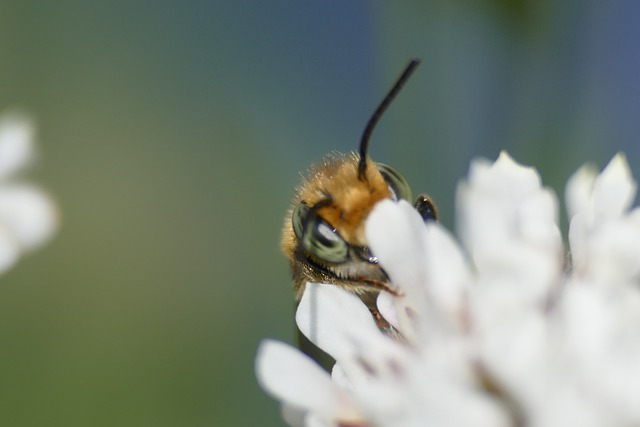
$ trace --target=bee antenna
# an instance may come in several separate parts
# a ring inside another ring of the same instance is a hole
[[[417,58],[413,58],[406,67],[403,72],[389,92],[379,105],[369,120],[362,135],[359,148],[360,158],[358,166],[358,178],[361,182],[366,180],[366,156],[370,139],[374,128],[383,114],[386,110],[397,94],[409,78],[421,61]]]

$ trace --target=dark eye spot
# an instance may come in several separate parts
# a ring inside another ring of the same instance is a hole
[[[416,200],[414,206],[425,222],[428,221],[437,221],[438,217],[437,209],[432,201],[428,197],[424,195],[420,195]]]

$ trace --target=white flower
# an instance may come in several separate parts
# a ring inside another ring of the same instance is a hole
[[[22,170],[33,160],[35,152],[34,139],[34,129],[31,122],[27,117],[14,113],[10,113],[0,117],[0,273],[4,272],[14,264],[22,253],[36,249],[48,240],[57,228],[58,216],[54,205],[47,194],[34,185],[26,183],[16,176]]]
[[[400,342],[379,331],[368,310],[357,297],[336,286],[308,283],[296,314],[297,325],[310,340],[337,359],[331,376],[294,348],[269,340],[261,344],[256,363],[257,376],[265,389],[285,404],[285,419],[292,425],[317,426],[516,426],[549,427],[574,425],[598,427],[640,425],[640,209],[630,210],[636,188],[624,156],[618,154],[599,175],[594,168],[582,167],[568,182],[565,196],[570,222],[569,239],[571,255],[566,258],[558,225],[558,201],[553,191],[542,186],[538,173],[513,161],[505,152],[495,162],[473,161],[467,180],[459,185],[457,195],[457,224],[462,245],[438,223],[425,223],[407,202],[381,201],[367,218],[366,236],[371,249],[402,296],[382,293],[377,301],[380,312],[406,339]]]

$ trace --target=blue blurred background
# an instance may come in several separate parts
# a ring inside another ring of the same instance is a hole
[[[640,3],[633,1],[448,0],[391,2],[373,1],[114,1],[108,2],[4,0],[0,5],[0,106],[26,108],[37,119],[42,160],[30,177],[48,189],[63,210],[63,226],[54,241],[0,278],[0,426],[281,426],[278,406],[255,383],[253,362],[258,341],[265,336],[293,341],[293,303],[287,263],[278,250],[281,222],[301,170],[330,150],[354,150],[367,119],[410,57],[421,56],[423,63],[381,122],[372,142],[371,156],[401,170],[416,192],[427,191],[438,202],[445,225],[452,227],[454,188],[475,155],[493,159],[505,148],[520,162],[537,166],[546,184],[561,194],[567,177],[587,159],[603,167],[616,151],[626,151],[635,174],[640,175],[640,26]]]

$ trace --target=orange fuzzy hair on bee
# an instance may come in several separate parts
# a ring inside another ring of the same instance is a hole
[[[346,242],[354,246],[367,246],[364,236],[364,221],[376,203],[381,200],[392,196],[387,183],[377,168],[375,163],[369,159],[366,163],[365,179],[358,179],[358,165],[361,157],[356,153],[344,154],[334,152],[326,156],[323,160],[311,166],[308,175],[297,188],[295,196],[288,214],[285,219],[281,247],[284,252],[290,259],[296,247],[296,239],[292,226],[291,219],[294,207],[303,202],[309,206],[313,206],[317,203],[324,200],[330,200],[326,205],[318,209],[318,214],[338,232]]]

